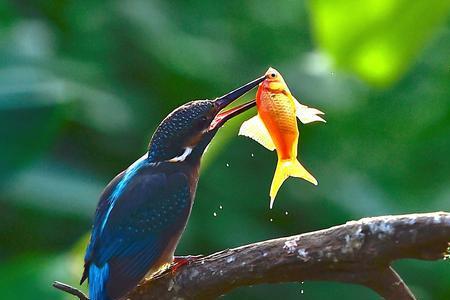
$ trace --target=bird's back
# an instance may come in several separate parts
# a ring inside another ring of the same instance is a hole
[[[192,181],[192,168],[185,167],[168,163],[157,164],[143,163],[130,175],[130,168],[118,175],[108,186],[102,194],[96,214],[93,231],[85,259],[85,275],[89,276],[90,295],[92,300],[115,299],[123,296],[138,283],[150,269],[156,269],[162,264],[171,262],[175,248],[186,225],[192,206],[193,193],[196,187],[196,180]]]

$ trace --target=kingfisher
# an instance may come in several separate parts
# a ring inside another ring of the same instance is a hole
[[[90,241],[87,247],[84,262],[84,270],[80,284],[88,278],[90,300],[112,300],[122,298],[129,292],[148,274],[153,274],[174,261],[174,252],[187,223],[193,204],[199,177],[199,170],[201,158],[206,148],[222,125],[228,120],[254,106],[256,101],[251,101],[225,111],[223,109],[263,81],[264,76],[248,83],[221,97],[211,100],[198,100],[189,102],[172,111],[158,126],[151,139],[147,153],[115,177],[106,187],[102,193],[96,211]]]

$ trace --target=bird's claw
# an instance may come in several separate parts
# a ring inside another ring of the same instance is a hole
[[[172,273],[176,273],[180,268],[193,262],[205,256],[203,255],[190,255],[186,256],[175,256],[173,261],[170,267],[170,269]]]

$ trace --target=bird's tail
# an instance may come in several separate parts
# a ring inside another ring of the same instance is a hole
[[[318,184],[317,180],[304,168],[296,158],[287,160],[283,160],[279,159],[277,165],[274,177],[272,183],[270,191],[270,208],[272,208],[277,193],[279,189],[285,180],[290,176],[295,177],[302,178],[310,182],[315,185]]]
[[[90,300],[112,300],[107,294],[106,287],[106,283],[109,276],[109,266],[107,263],[100,267],[96,266],[94,263],[89,266],[89,294]]]

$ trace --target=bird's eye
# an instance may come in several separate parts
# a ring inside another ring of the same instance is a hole
[[[197,127],[200,129],[205,128],[203,127],[207,126],[207,124],[208,118],[206,116],[203,116],[199,118],[197,122]]]
[[[271,73],[270,76],[271,78],[275,78],[276,76],[276,74],[275,73]]]

